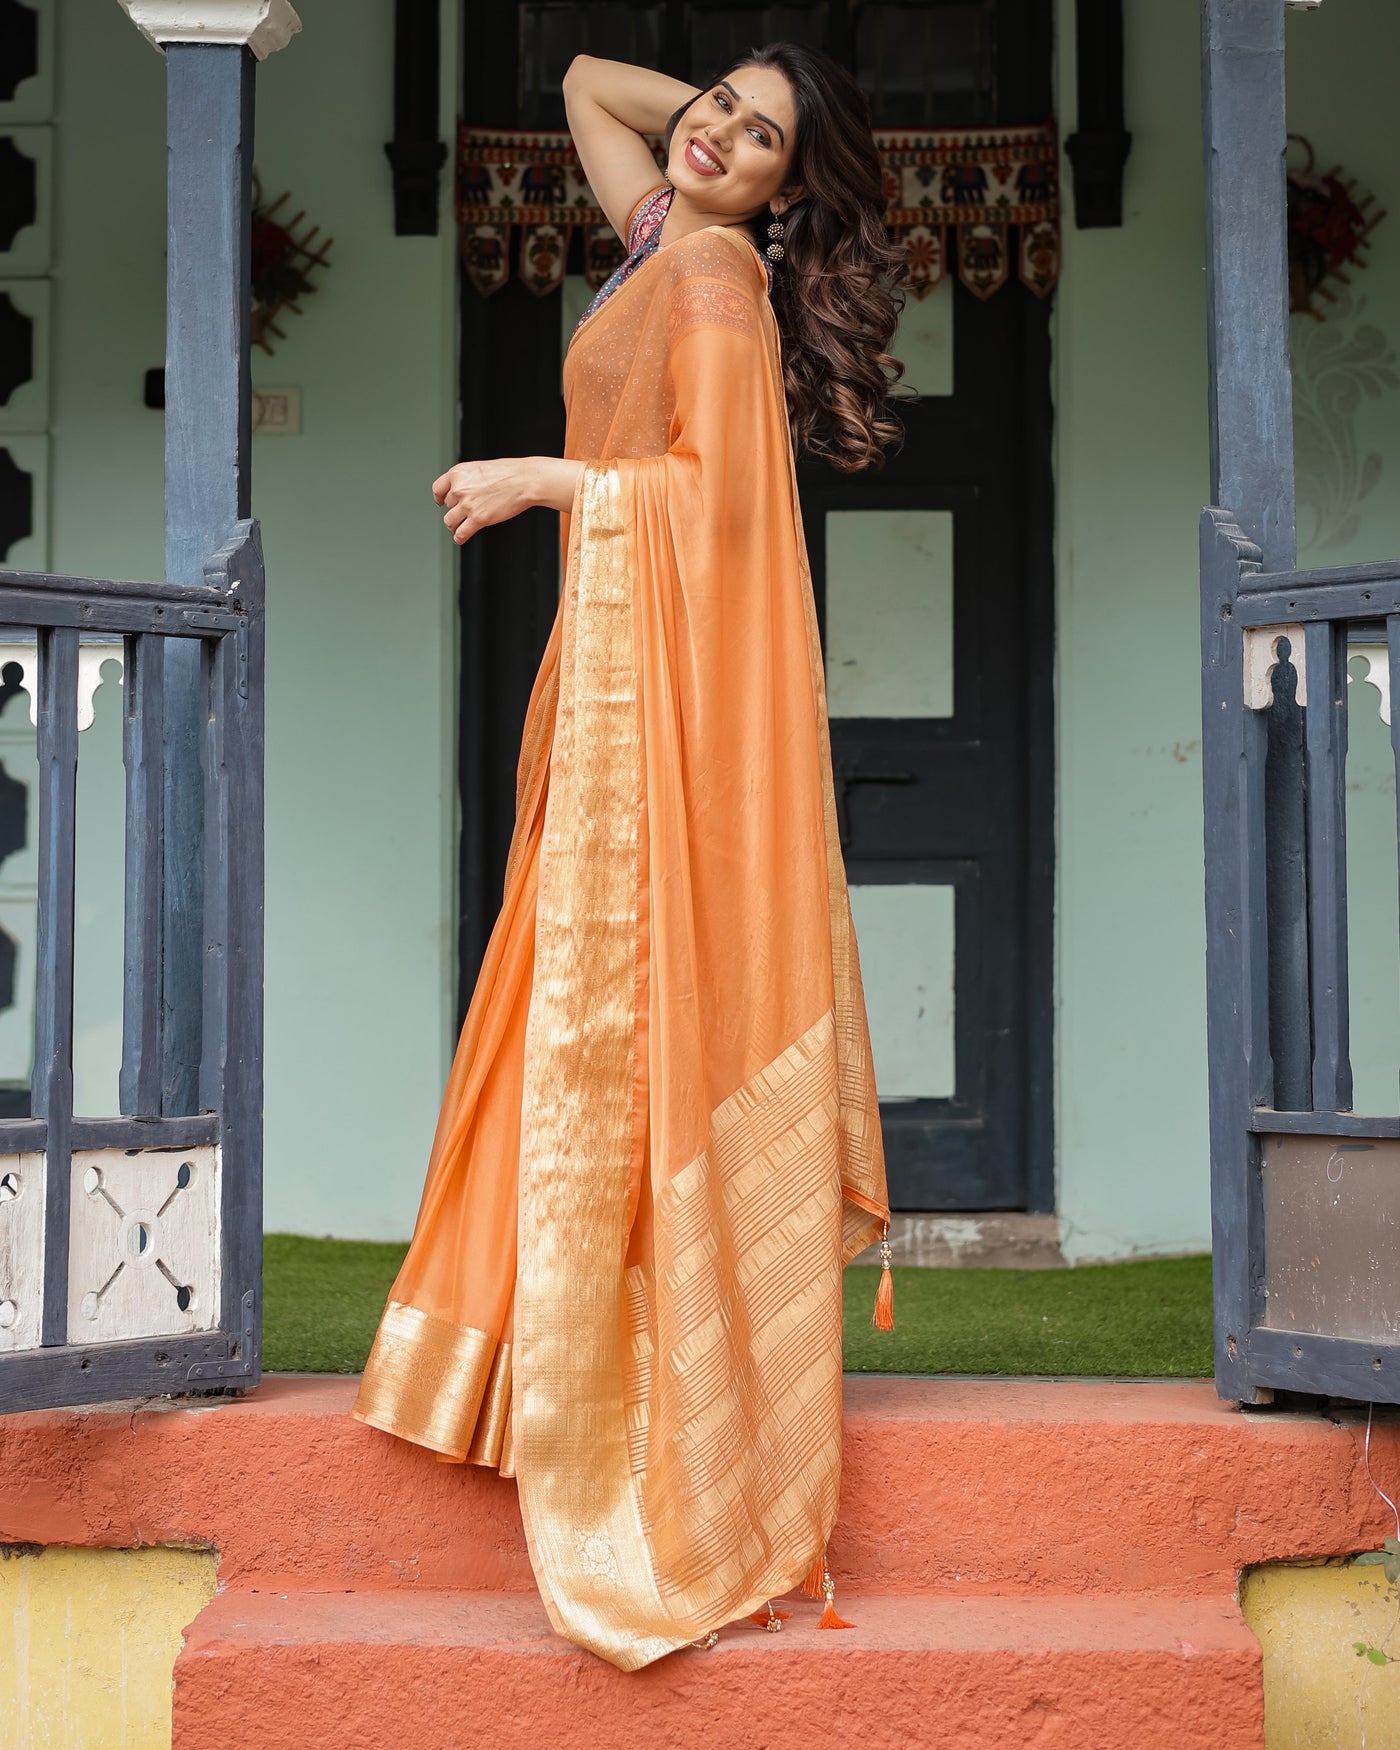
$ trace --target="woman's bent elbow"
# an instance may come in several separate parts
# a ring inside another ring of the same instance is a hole
[[[578,54],[572,60],[565,72],[561,84],[561,90],[567,94],[571,88],[576,90],[586,81],[588,69],[594,58],[585,54]]]

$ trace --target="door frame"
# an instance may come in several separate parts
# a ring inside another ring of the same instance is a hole
[[[1050,303],[1012,281],[985,306],[955,280],[960,320],[1015,306],[1008,323],[1022,357],[1021,445],[1024,531],[1022,610],[1030,659],[1025,677],[1026,863],[1023,886],[1025,965],[1024,1149],[1026,1209],[1035,1214],[1055,1209],[1054,1001],[1056,796],[1054,494],[1052,458]],[[556,513],[536,510],[475,536],[464,550],[461,569],[458,773],[461,814],[458,939],[458,1020],[463,1019],[501,900],[501,879],[514,813],[514,761],[530,687],[557,608],[558,542]],[[463,457],[561,453],[564,425],[559,379],[563,359],[556,294],[537,299],[515,273],[487,298],[459,275]],[[483,6],[464,80],[463,111],[473,125],[513,126],[517,45],[510,32],[511,7]],[[1048,105],[1051,45],[1049,0],[1007,0],[1003,31],[1016,24],[1028,57],[1040,57],[1041,69],[1016,61],[1000,85],[1006,108],[1040,116]],[[883,497],[908,499],[923,486],[894,455],[882,473],[865,477],[873,508]],[[803,492],[821,489],[809,463],[800,463]],[[541,322],[542,305],[556,320]]]

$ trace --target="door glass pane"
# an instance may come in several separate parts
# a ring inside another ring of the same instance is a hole
[[[778,5],[756,8],[723,6],[689,8],[690,72],[696,81],[712,78],[723,68],[741,60],[753,47],[771,42],[793,42],[819,48],[825,46],[827,30],[827,7],[823,4],[809,5]]]
[[[952,1097],[956,1084],[954,1009],[954,939],[955,889],[946,885],[860,884],[849,888],[870,1026],[877,1090],[882,1099]]]
[[[826,520],[826,668],[829,709],[832,717],[928,718],[952,716],[954,700],[953,653],[953,516],[949,511],[829,511]]]
[[[856,16],[856,71],[860,83],[870,101],[873,121],[879,127],[943,127],[989,122],[995,114],[994,29],[995,0],[905,0],[905,4],[881,2],[861,5]]]
[[[662,9],[659,5],[640,6],[595,0],[588,4],[576,4],[571,0],[528,0],[519,7],[520,52],[519,59],[518,122],[521,127],[561,127],[566,125],[561,84],[569,64],[580,52],[654,68],[660,63]]]
[[[919,299],[910,296],[906,300],[890,351],[906,368],[899,387],[912,389],[921,397],[953,395],[954,389],[953,364],[953,335],[954,303],[952,279],[946,276],[926,297]]]

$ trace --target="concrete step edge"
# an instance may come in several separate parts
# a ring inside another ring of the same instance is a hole
[[[844,1592],[838,1598],[840,1611],[854,1626],[844,1631],[820,1630],[820,1604],[800,1596],[774,1602],[791,1613],[777,1636],[744,1618],[723,1628],[720,1644],[739,1651],[764,1651],[778,1644],[847,1657],[869,1651],[931,1652],[942,1648],[964,1652],[1162,1652],[1193,1659],[1215,1651],[1257,1656],[1258,1646],[1230,1594],[1174,1595],[1136,1593],[1101,1596],[998,1594],[977,1598]],[[539,1595],[444,1590],[266,1591],[238,1588],[218,1593],[189,1628],[181,1661],[256,1647],[356,1646],[368,1657],[376,1649],[431,1646],[443,1650],[548,1653],[574,1658],[580,1649],[553,1633]]]

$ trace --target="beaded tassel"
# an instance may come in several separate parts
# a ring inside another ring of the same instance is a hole
[[[783,1622],[788,1619],[791,1612],[776,1609],[770,1600],[765,1608],[751,1614],[750,1620],[772,1633],[781,1631]]]
[[[814,1599],[822,1596],[826,1566],[824,1549],[817,1556],[802,1585],[803,1592]]]
[[[834,1605],[835,1585],[823,1556],[823,1583],[822,1588],[825,1601],[825,1607],[818,1625],[819,1629],[841,1629],[854,1627],[853,1623],[842,1618],[837,1613]]]
[[[892,1248],[889,1238],[889,1224],[885,1223],[880,1244],[880,1258],[881,1272],[872,1319],[873,1327],[883,1331],[894,1330],[893,1297],[893,1285],[891,1267]]]

